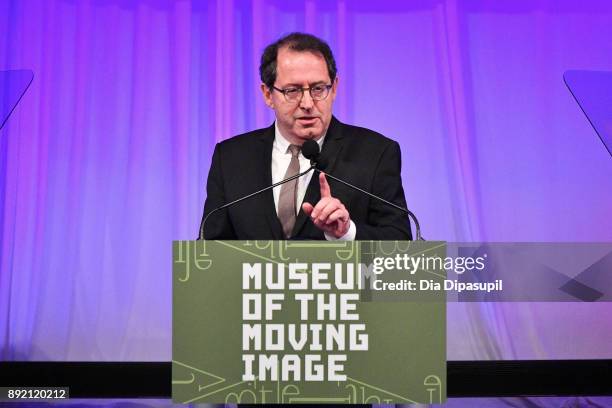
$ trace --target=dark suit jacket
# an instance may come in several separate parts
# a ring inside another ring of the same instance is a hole
[[[405,208],[406,204],[401,179],[401,154],[399,144],[371,130],[341,123],[334,116],[328,129],[321,153],[322,161],[327,164],[324,171]],[[226,203],[265,187],[271,185],[271,159],[275,130],[273,126],[237,136],[219,143],[215,149],[208,178],[205,214]],[[267,239],[284,240],[281,225],[277,217],[272,189],[214,214],[208,219],[204,230],[206,239]],[[328,178],[332,194],[345,205],[356,227],[356,240],[402,240],[411,239],[410,225],[406,215],[389,206]],[[323,234],[300,209],[292,235],[296,239],[325,240]],[[306,192],[304,201],[315,205],[320,198],[318,174],[314,173]]]

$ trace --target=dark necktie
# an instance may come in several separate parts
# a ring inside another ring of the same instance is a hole
[[[291,232],[295,224],[297,211],[296,210],[298,179],[296,179],[288,182],[282,185],[279,197],[278,210],[278,217],[282,226],[285,238],[290,238]],[[290,163],[283,179],[286,179],[299,173],[299,162],[300,146],[294,145],[290,145],[286,151],[292,155]]]

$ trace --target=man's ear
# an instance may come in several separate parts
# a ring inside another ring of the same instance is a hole
[[[269,88],[263,83],[260,86],[260,87],[264,101],[268,107],[273,108],[273,105],[272,94]]]
[[[339,77],[337,75],[332,84],[331,95],[332,93],[332,100],[335,99],[337,91],[339,81]]]

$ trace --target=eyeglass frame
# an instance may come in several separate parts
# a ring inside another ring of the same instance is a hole
[[[286,102],[293,103],[300,102],[304,96],[304,91],[308,90],[310,97],[315,101],[321,101],[327,99],[330,93],[330,91],[334,84],[319,84],[305,88],[301,87],[290,87],[286,89],[282,89],[275,87],[277,86],[272,85],[271,89],[275,90],[281,93],[284,97]],[[320,99],[315,98],[312,94],[312,89],[319,86],[322,85],[326,89],[326,93],[324,97]],[[301,94],[299,98],[295,100],[289,100],[286,92],[289,90],[300,90]]]

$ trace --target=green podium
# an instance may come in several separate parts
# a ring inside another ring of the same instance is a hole
[[[180,403],[386,404],[395,403],[443,403],[446,398],[446,305],[444,291],[412,291],[410,281],[442,282],[445,277],[444,269],[411,268],[406,259],[429,256],[444,257],[446,249],[444,242],[375,241],[325,242],[317,241],[175,241],[173,245],[173,322],[172,399]]]

